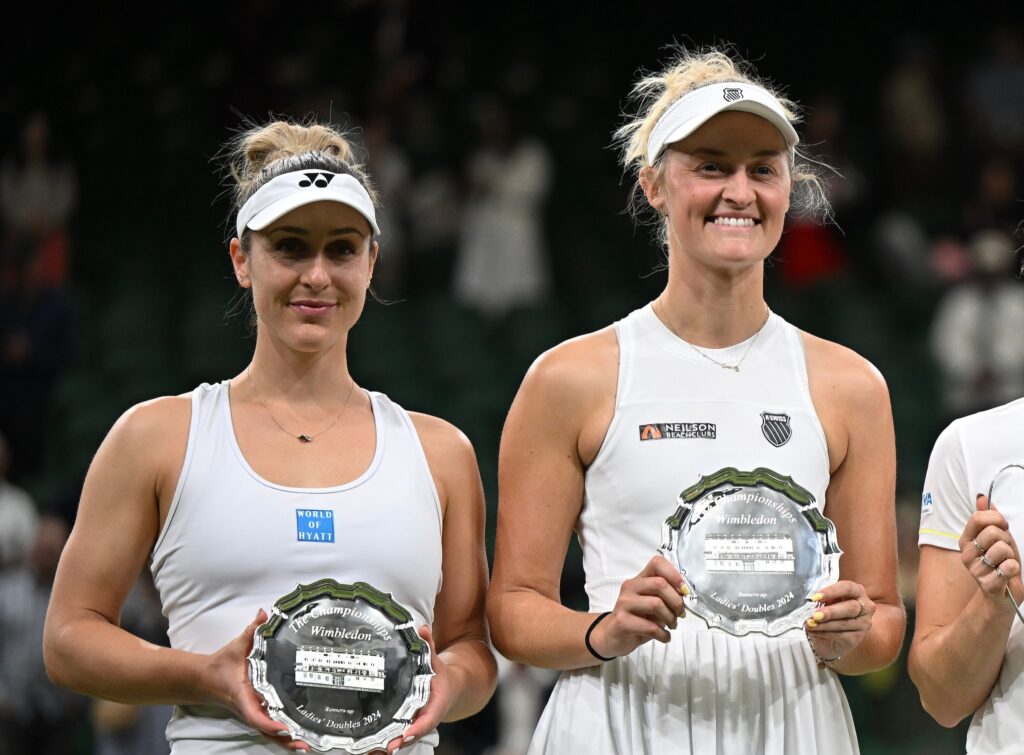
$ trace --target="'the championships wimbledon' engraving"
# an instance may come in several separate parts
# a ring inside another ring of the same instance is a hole
[[[297,617],[290,622],[289,627],[292,631],[299,632],[310,620],[330,615],[341,618],[350,617],[362,620],[373,630],[380,639],[387,641],[391,641],[391,635],[386,626],[377,618],[356,608],[345,606],[330,606],[326,607],[315,606],[308,612]],[[336,636],[329,633],[333,630],[314,624],[310,629],[312,636]],[[357,637],[351,636],[343,639],[364,639],[363,637]],[[369,635],[365,639],[370,639]]]
[[[795,515],[786,504],[748,488],[734,488],[726,493],[713,497],[704,509],[691,520],[694,525],[710,514],[717,506],[733,502],[741,502],[756,503],[766,505],[778,514],[788,523],[793,523],[797,521]],[[735,515],[721,514],[716,515],[718,524],[775,524],[775,521],[769,522],[741,521],[744,517],[752,517],[757,518],[766,516],[762,514],[754,515],[747,514]]]

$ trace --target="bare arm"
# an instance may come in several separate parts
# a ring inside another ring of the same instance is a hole
[[[1001,669],[1009,633],[1015,615],[1013,607],[1005,594],[1006,581],[980,560],[974,541],[982,542],[985,555],[1010,581],[1019,602],[1024,596],[1020,583],[1020,560],[1006,521],[998,511],[987,511],[987,501],[983,496],[977,503],[978,510],[968,521],[960,540],[960,552],[927,545],[922,546],[918,577],[916,628],[910,651],[908,670],[919,691],[923,707],[943,726],[952,727],[981,706],[989,695]]]
[[[599,450],[614,409],[618,353],[614,332],[610,329],[565,343],[540,358],[527,375],[509,413],[502,438],[499,471],[500,496],[494,574],[487,603],[495,645],[507,658],[531,665],[557,669],[571,669],[595,665],[599,662],[586,648],[583,637],[597,615],[569,610],[560,603],[560,578],[567,547],[582,505],[584,470]],[[663,558],[657,557],[636,578],[625,581],[613,613],[600,623],[590,639],[597,652],[606,657],[620,656],[652,638],[665,642],[682,609],[681,576]]]
[[[496,663],[489,643],[484,608],[487,585],[487,564],[484,543],[484,503],[482,486],[473,449],[467,437],[446,422],[426,415],[413,415],[441,501],[444,514],[442,540],[443,555],[442,588],[435,601],[435,615],[432,631],[423,634],[436,644],[435,670],[437,674],[428,705],[405,736],[420,736],[428,732],[440,721],[461,720],[481,710],[493,694],[496,683]]]
[[[75,525],[58,567],[44,632],[44,654],[48,673],[54,683],[92,696],[127,703],[217,704],[229,707],[266,735],[284,728],[263,714],[245,674],[244,656],[256,622],[211,657],[153,645],[120,628],[120,614],[125,598],[138,577],[155,543],[161,520],[161,506],[167,506],[182,466],[190,413],[189,398],[158,399],[133,408],[118,420],[100,447],[86,478]]]
[[[823,590],[821,617],[811,622],[808,630],[820,657],[842,657],[831,667],[844,674],[862,674],[888,666],[899,653],[907,621],[897,584],[897,560],[895,512],[895,444],[891,409],[887,390],[881,375],[867,362],[847,349],[809,336],[805,338],[812,397],[826,432],[832,475],[826,494],[825,514],[835,523],[840,546],[844,552],[840,562],[840,581]]]
[[[171,425],[183,426],[187,433],[188,407],[182,417],[181,406],[173,399],[135,407],[118,420],[98,451],[86,479],[74,527],[58,567],[46,623],[44,646],[48,672],[55,683],[101,698],[131,703],[210,702],[196,698],[201,668],[191,657],[149,644],[120,629],[120,612],[125,598],[138,577],[156,540],[159,524],[158,493],[161,456],[166,449],[157,436]]]

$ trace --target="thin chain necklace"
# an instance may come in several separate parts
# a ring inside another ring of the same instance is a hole
[[[271,411],[267,403],[266,399],[257,399],[262,405],[270,418],[277,427],[289,435],[294,437],[302,443],[307,444],[311,442],[317,437],[331,429],[337,424],[348,408],[355,386],[355,381],[350,379],[350,387],[341,411],[334,418],[327,426],[315,433],[311,434],[302,433],[296,434],[290,431],[280,424]],[[252,382],[255,390],[257,388],[251,374],[251,364],[247,369],[247,375]]]
[[[771,314],[770,309],[766,309],[766,315],[760,326],[751,339],[746,349],[736,363],[730,364],[719,361],[682,337],[668,313],[667,309],[659,296],[654,302],[659,306],[662,315],[674,335],[685,343],[698,354],[711,362],[724,369],[739,372],[741,365],[753,347],[757,339],[763,330]]]

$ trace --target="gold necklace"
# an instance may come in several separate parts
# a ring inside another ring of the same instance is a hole
[[[751,339],[746,349],[737,362],[733,364],[724,363],[712,357],[682,337],[668,313],[667,309],[659,296],[654,302],[660,307],[662,315],[672,333],[702,357],[724,369],[739,372],[741,365],[751,350],[758,337],[763,330],[771,314],[770,309],[766,309],[766,315],[760,326]]]
[[[278,422],[271,411],[265,399],[257,399],[265,409],[268,415],[277,427],[289,435],[298,439],[301,443],[306,444],[312,442],[315,438],[329,430],[337,424],[347,409],[355,387],[355,381],[350,379],[350,387],[341,411],[338,414],[327,426],[315,433],[311,434],[302,433],[296,434],[288,430]],[[247,369],[246,374],[252,382],[254,389],[256,389],[255,380],[251,375],[251,364]]]

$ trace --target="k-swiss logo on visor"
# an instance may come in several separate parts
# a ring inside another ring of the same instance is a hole
[[[667,439],[717,439],[717,428],[715,423],[691,422],[683,422],[681,423],[648,423],[639,426],[640,441]]]
[[[304,173],[305,178],[298,183],[298,187],[305,187],[314,186],[318,188],[326,188],[335,176],[333,173],[312,172],[310,173]]]
[[[791,419],[789,415],[782,413],[775,413],[761,412],[762,424],[762,432],[767,441],[775,447],[780,447],[786,444],[792,436]]]
[[[744,98],[743,89],[730,87],[723,90],[723,98],[729,102],[734,102]]]

